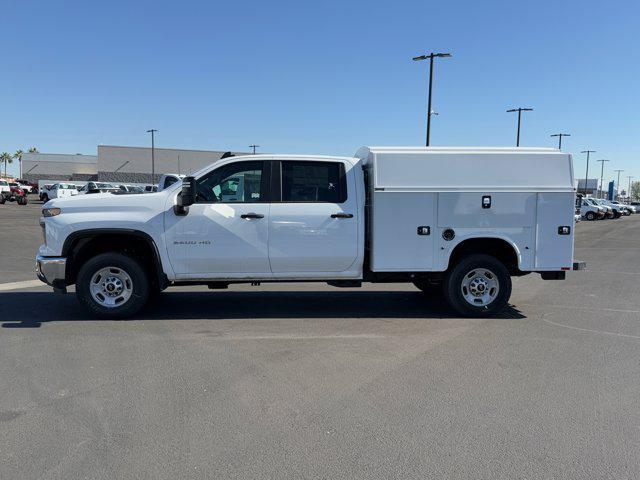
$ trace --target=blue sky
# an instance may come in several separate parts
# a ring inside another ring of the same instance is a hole
[[[630,1],[390,1],[256,2],[236,1],[124,2],[0,0],[0,106],[0,152],[35,146],[44,153],[96,153],[96,144],[149,145],[147,129],[158,128],[157,146],[246,151],[252,142],[261,145],[263,151],[352,155],[360,145],[421,145],[424,141],[427,78],[425,62],[412,62],[410,57],[430,51],[449,51],[454,57],[437,62],[434,83],[434,109],[440,113],[432,123],[432,145],[515,145],[515,116],[504,111],[517,105],[536,109],[523,118],[522,146],[554,146],[549,134],[561,131],[573,134],[562,143],[574,155],[576,174],[584,174],[584,148],[598,150],[591,159],[608,158],[605,177],[612,178],[615,167],[640,179],[640,55],[639,2]]]

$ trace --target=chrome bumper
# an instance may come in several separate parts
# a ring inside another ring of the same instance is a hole
[[[39,280],[55,288],[63,288],[65,285],[66,259],[65,257],[44,257],[40,255],[36,255],[36,273]]]

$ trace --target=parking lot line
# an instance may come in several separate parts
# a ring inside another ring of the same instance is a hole
[[[0,292],[3,291],[18,290],[16,289],[30,288],[40,286],[44,286],[44,283],[39,280],[27,280],[29,281],[24,281],[4,283],[0,283]]]

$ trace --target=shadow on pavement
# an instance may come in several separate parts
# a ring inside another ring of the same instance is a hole
[[[346,292],[316,291],[211,292],[187,292],[174,291],[162,293],[132,320],[208,320],[268,318],[419,318],[427,319],[442,318],[460,318],[440,298],[428,298],[419,292],[407,291],[394,292],[374,291],[350,291]],[[11,312],[10,317],[3,318],[2,328],[38,328],[42,323],[60,321],[93,321],[77,302],[74,294],[56,295],[49,292],[7,292],[0,294],[0,311]],[[520,311],[511,306],[494,319],[519,319],[526,318]]]

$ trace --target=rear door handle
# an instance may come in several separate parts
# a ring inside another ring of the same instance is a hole
[[[246,214],[242,214],[241,217],[243,219],[259,219],[264,218],[264,215],[262,214],[252,213],[248,213]]]
[[[353,214],[345,213],[335,213],[330,215],[332,219],[333,218],[353,218]]]

